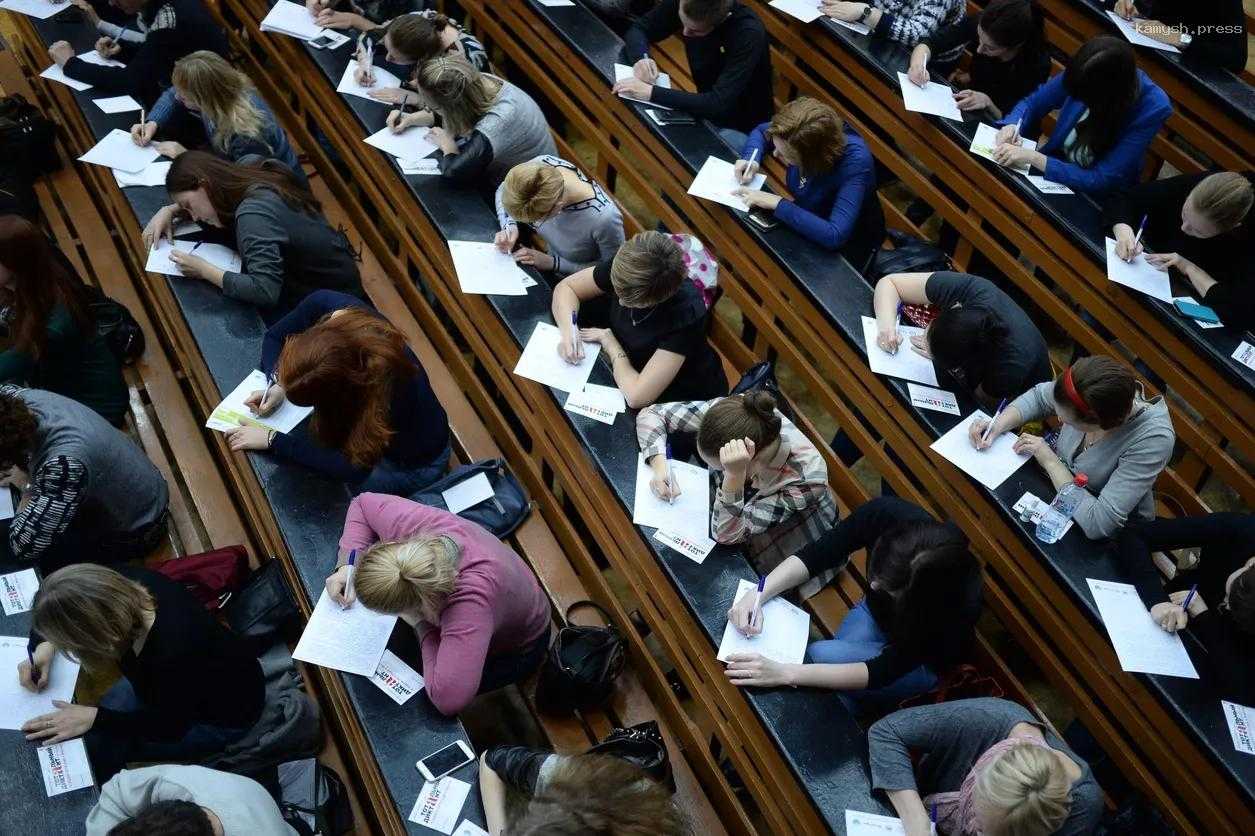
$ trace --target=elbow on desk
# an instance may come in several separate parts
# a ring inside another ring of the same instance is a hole
[[[468,706],[474,696],[473,692],[467,693],[465,688],[453,687],[428,679],[425,683],[425,688],[429,700],[439,713],[448,717],[455,717]]]

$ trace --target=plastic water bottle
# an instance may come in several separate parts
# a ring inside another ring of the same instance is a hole
[[[1054,543],[1060,539],[1068,523],[1072,518],[1086,494],[1087,476],[1083,473],[1078,473],[1070,484],[1066,485],[1059,491],[1049,507],[1043,514],[1037,525],[1035,535],[1038,540],[1045,543]]]

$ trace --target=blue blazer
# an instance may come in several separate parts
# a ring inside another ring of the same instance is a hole
[[[1044,174],[1046,179],[1087,194],[1100,194],[1139,182],[1142,161],[1149,144],[1173,110],[1168,96],[1140,68],[1137,72],[1139,92],[1128,121],[1116,143],[1087,169],[1062,158],[1064,141],[1086,110],[1085,104],[1067,94],[1063,84],[1063,72],[1056,75],[1018,103],[998,124],[1007,125],[1021,121],[1021,135],[1032,140],[1040,135],[1042,119],[1050,112],[1059,111],[1055,128],[1045,144],[1037,149],[1049,158]]]

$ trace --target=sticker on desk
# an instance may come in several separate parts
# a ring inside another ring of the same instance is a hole
[[[35,750],[39,761],[47,795],[51,797],[82,788],[89,787],[94,783],[83,739],[77,738],[60,743],[41,747]]]
[[[1250,368],[1255,369],[1255,346],[1243,340],[1232,355],[1233,359],[1237,360]]]
[[[39,586],[39,581],[34,569],[26,569],[21,571],[0,576],[0,601],[5,615],[13,615],[30,610],[33,604],[33,599]]]
[[[490,836],[485,830],[467,819],[462,821],[451,836]]]
[[[700,564],[705,560],[716,544],[712,539],[662,529],[658,529],[655,533],[655,539]]]
[[[450,776],[445,776],[437,781],[425,783],[409,816],[410,821],[438,831],[445,834],[451,834],[471,787],[469,783]]]
[[[1220,700],[1236,751],[1255,755],[1255,708]]]
[[[399,705],[402,705],[424,687],[425,681],[421,675],[393,653],[386,649],[371,679],[374,683]]]
[[[847,836],[904,836],[906,831],[900,819],[893,817],[846,809],[845,813]]]
[[[1036,524],[1040,522],[1045,512],[1049,508],[1049,504],[1045,502],[1030,492],[1026,492],[1013,506],[1013,510],[1020,515],[1022,521]],[[1060,536],[1066,535],[1075,522],[1069,518]]]
[[[619,412],[606,408],[603,404],[588,396],[585,391],[570,392],[564,406],[565,410],[588,417],[608,425],[613,425],[618,417]]]
[[[961,414],[956,395],[948,391],[908,382],[908,390],[913,405],[920,408],[943,412],[955,415]]]

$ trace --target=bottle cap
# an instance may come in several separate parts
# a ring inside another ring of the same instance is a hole
[[[1083,488],[1087,486],[1088,482],[1088,476],[1084,473],[1077,473],[1074,477],[1074,484]]]

